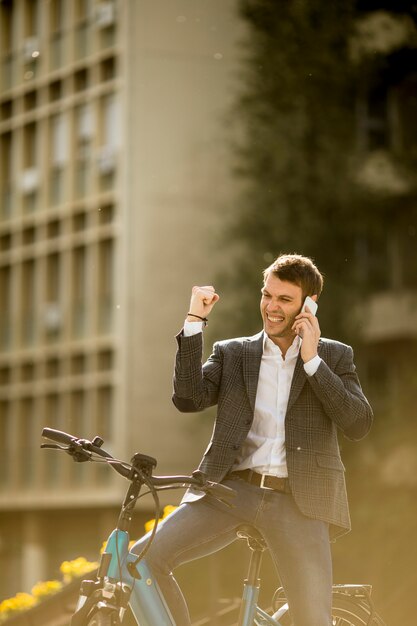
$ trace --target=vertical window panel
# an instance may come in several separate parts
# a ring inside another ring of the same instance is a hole
[[[64,114],[60,114],[53,117],[51,123],[51,136],[52,140],[51,149],[51,155],[52,163],[55,168],[61,168],[65,166],[68,160],[69,148],[69,138],[68,119]]]
[[[60,255],[56,252],[47,256],[46,263],[46,287],[45,300],[44,325],[47,339],[51,341],[58,339],[61,330],[62,324],[61,295],[61,281],[62,263]]]
[[[60,397],[56,393],[50,394],[45,398],[45,409],[46,427],[53,428],[59,430],[64,430],[61,417],[61,406]],[[58,484],[61,478],[61,474],[63,465],[61,456],[57,453],[53,451],[45,451],[46,458],[45,463],[45,474],[44,479],[45,483],[52,486]]]
[[[38,133],[36,123],[32,123],[24,126],[23,137],[23,170],[21,184],[25,211],[31,211],[36,208],[38,196],[38,190],[40,174],[39,170],[38,147]]]
[[[24,27],[24,31],[25,37],[28,37],[36,35],[39,33],[39,0],[25,0],[23,10]]]
[[[80,105],[76,110],[76,160],[75,183],[75,193],[78,198],[86,195],[90,187],[92,146],[94,131],[94,122],[93,111],[90,104]]]
[[[13,160],[13,150],[12,133],[6,133],[1,136],[0,143],[0,152],[1,156],[0,163],[0,209],[2,217],[7,218],[12,214],[12,182]]]
[[[69,135],[68,120],[65,114],[59,114],[52,118],[50,124],[50,157],[51,161],[50,180],[50,200],[53,205],[61,203],[64,199],[65,169],[68,161],[69,149]]]
[[[26,345],[33,345],[35,338],[35,280],[36,276],[35,271],[35,261],[30,260],[23,263],[22,268],[21,299],[22,306],[21,329],[21,335],[22,343]]]
[[[113,325],[114,293],[114,241],[110,239],[99,242],[99,260],[98,269],[99,273],[98,280],[98,300],[99,330],[102,332],[111,332]]]
[[[106,447],[111,446],[113,432],[111,428],[113,412],[113,389],[109,386],[105,386],[97,388],[97,400],[96,431],[98,435],[104,439]],[[109,479],[109,468],[104,465],[97,467],[97,482],[107,484]]]
[[[38,435],[35,431],[35,426],[34,403],[33,398],[24,398],[19,401],[18,426],[18,462],[20,466],[19,477],[19,482],[22,487],[26,488],[33,484],[35,476],[35,443],[37,445]]]
[[[113,93],[106,96],[103,100],[103,131],[104,145],[111,147],[115,149],[118,147],[120,139],[120,123],[118,105],[118,100],[115,93]]]
[[[12,317],[11,310],[11,281],[12,271],[10,266],[7,266],[0,268],[0,304],[1,302],[0,311],[0,344],[1,348],[6,349],[10,347],[11,343],[11,333],[12,329],[11,324]]]
[[[50,8],[50,57],[51,69],[56,69],[62,65],[64,60],[64,39],[63,35],[65,19],[64,10],[64,4],[63,0],[50,0],[49,4]]]
[[[70,398],[69,422],[67,431],[76,436],[80,437],[87,436],[86,411],[86,392],[81,389],[71,391]],[[79,463],[74,463],[71,468],[71,478],[78,487],[81,483],[85,483],[91,476],[91,467],[85,467],[89,464]]]
[[[7,90],[13,86],[14,79],[13,75],[14,71],[14,47],[16,22],[15,18],[16,12],[14,3],[10,1],[8,2],[0,2],[0,38],[1,44],[0,49],[1,57],[1,65],[0,69],[1,73],[0,82],[1,89]]]
[[[10,403],[7,401],[0,401],[0,489],[7,486],[10,476],[10,465],[11,461],[10,452],[10,419],[11,415],[10,408]]]
[[[85,246],[81,246],[73,250],[72,263],[72,331],[74,336],[79,337],[83,336],[86,330],[87,306],[87,252]]]

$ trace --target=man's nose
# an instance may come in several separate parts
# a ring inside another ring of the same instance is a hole
[[[270,312],[281,312],[279,305],[277,302],[269,302],[266,308],[267,311]]]

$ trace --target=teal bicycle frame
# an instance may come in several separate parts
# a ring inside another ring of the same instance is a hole
[[[128,603],[136,621],[142,626],[175,626],[175,622],[164,599],[157,583],[147,565],[145,559],[136,564],[139,555],[129,552],[129,533],[116,529],[109,536],[98,574],[98,579],[105,581],[102,597],[98,599],[97,595],[93,598],[94,604],[99,604],[101,609],[111,611],[117,609],[121,620]],[[259,544],[255,545],[256,540],[247,533],[243,526],[238,532],[238,537],[247,538],[250,546],[253,551],[249,568],[248,579],[245,581],[238,626],[280,626],[279,618],[289,612],[287,603],[272,617],[257,606],[260,584],[258,576],[264,547]],[[85,619],[91,609],[87,604],[94,585],[93,581],[83,581],[81,593],[71,625],[86,624]],[[124,606],[120,607],[120,596],[126,595]],[[85,595],[83,591],[89,591],[89,596]],[[118,589],[123,590],[122,594],[118,593]]]

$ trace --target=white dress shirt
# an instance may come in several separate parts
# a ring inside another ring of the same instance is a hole
[[[297,335],[283,359],[280,348],[265,334],[263,346],[263,353],[260,367],[253,422],[233,469],[238,470],[250,469],[259,473],[283,477],[288,476],[286,461],[285,440],[285,419],[292,380],[301,345],[301,339]],[[202,332],[202,322],[186,322],[184,326],[184,335],[188,336]],[[303,366],[308,376],[314,375],[320,364],[321,358],[317,355]]]

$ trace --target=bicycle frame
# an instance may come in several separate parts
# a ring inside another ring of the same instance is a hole
[[[107,573],[105,575],[109,582],[114,585],[121,583],[127,585],[130,591],[129,604],[136,621],[142,626],[152,626],[156,624],[163,626],[175,626],[175,623],[159,589],[158,585],[148,567],[144,559],[134,566],[135,573],[133,577],[129,564],[134,565],[138,555],[129,552],[129,532],[115,529],[109,537],[103,557],[106,564]]]
[[[128,596],[128,600],[134,619],[142,626],[177,626],[171,614],[157,583],[148,567],[145,558],[136,565],[132,576],[132,566],[137,559],[137,555],[129,551],[129,533],[115,528],[109,537],[100,567],[99,576],[106,579],[107,597],[100,598],[99,603],[102,609],[120,609],[115,602],[115,592],[118,585],[123,585]],[[245,581],[239,622],[239,626],[280,626],[278,618],[286,613],[288,606],[284,606],[272,617],[257,606],[260,586],[260,582],[257,576],[260,567],[261,557],[261,551],[254,551],[249,569],[249,576],[252,580]],[[83,623],[85,613],[83,609],[87,600],[87,596],[81,595],[71,623],[74,626]],[[125,607],[121,607],[121,619],[123,616]],[[93,604],[97,604],[96,597]]]
[[[144,556],[150,543],[146,544],[142,553],[138,555],[129,550],[129,532],[133,511],[143,486],[147,487],[154,497],[156,508],[154,517],[159,518],[159,501],[157,495],[158,489],[181,487],[192,485],[227,503],[234,494],[234,490],[221,484],[211,482],[200,472],[194,472],[192,476],[153,476],[152,471],[156,466],[156,459],[140,453],[134,455],[130,463],[120,462],[102,448],[103,440],[96,436],[92,442],[49,428],[44,428],[41,435],[57,443],[43,445],[40,447],[64,450],[78,462],[93,460],[92,456],[103,458],[122,476],[130,481],[116,528],[110,535],[101,558],[96,580],[83,580],[76,610],[71,620],[71,626],[80,626],[105,624],[115,626],[122,621],[126,608],[130,605],[133,616],[140,626],[177,626]],[[285,597],[281,594],[282,588],[277,590],[279,603],[275,605],[278,610],[271,616],[257,606],[260,587],[259,575],[263,551],[267,548],[262,536],[255,528],[243,525],[237,529],[238,537],[246,539],[252,552],[247,578],[244,582],[243,594],[238,626],[281,626],[288,623],[289,611]],[[338,607],[333,606],[338,615],[353,616],[354,620],[345,623],[384,625],[382,619],[375,613],[370,596],[371,587],[367,585],[335,585],[332,593],[338,599]],[[151,543],[156,527],[148,539]]]

